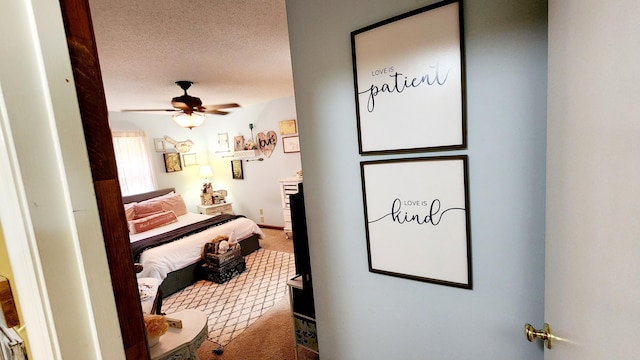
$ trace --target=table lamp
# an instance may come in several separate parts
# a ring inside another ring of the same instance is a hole
[[[210,165],[201,165],[199,169],[199,175],[200,177],[205,179],[205,182],[210,182],[209,179],[213,174],[212,175],[212,170]]]

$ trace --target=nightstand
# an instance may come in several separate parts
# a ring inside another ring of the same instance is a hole
[[[216,215],[222,213],[231,214],[229,215],[234,215],[232,207],[232,203],[224,203],[209,205],[197,205],[197,209],[200,214],[211,215]]]

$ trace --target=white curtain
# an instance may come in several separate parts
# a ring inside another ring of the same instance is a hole
[[[122,195],[129,195],[150,191],[156,189],[156,181],[151,166],[148,141],[145,132],[113,132],[112,135],[119,179]]]

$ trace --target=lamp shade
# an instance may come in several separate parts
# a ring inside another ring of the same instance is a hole
[[[206,118],[204,114],[200,114],[195,112],[188,114],[184,113],[180,113],[172,116],[173,120],[176,124],[182,127],[191,129],[195,127],[199,126],[203,124]]]
[[[204,166],[200,166],[199,173],[199,174],[201,178],[208,178],[213,176],[211,166],[207,165],[202,165]]]

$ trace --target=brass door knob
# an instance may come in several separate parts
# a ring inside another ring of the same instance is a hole
[[[548,323],[544,323],[543,330],[536,330],[533,326],[529,324],[525,324],[524,328],[526,339],[532,343],[535,339],[539,339],[545,342],[548,349],[552,349],[552,336],[550,327]]]

